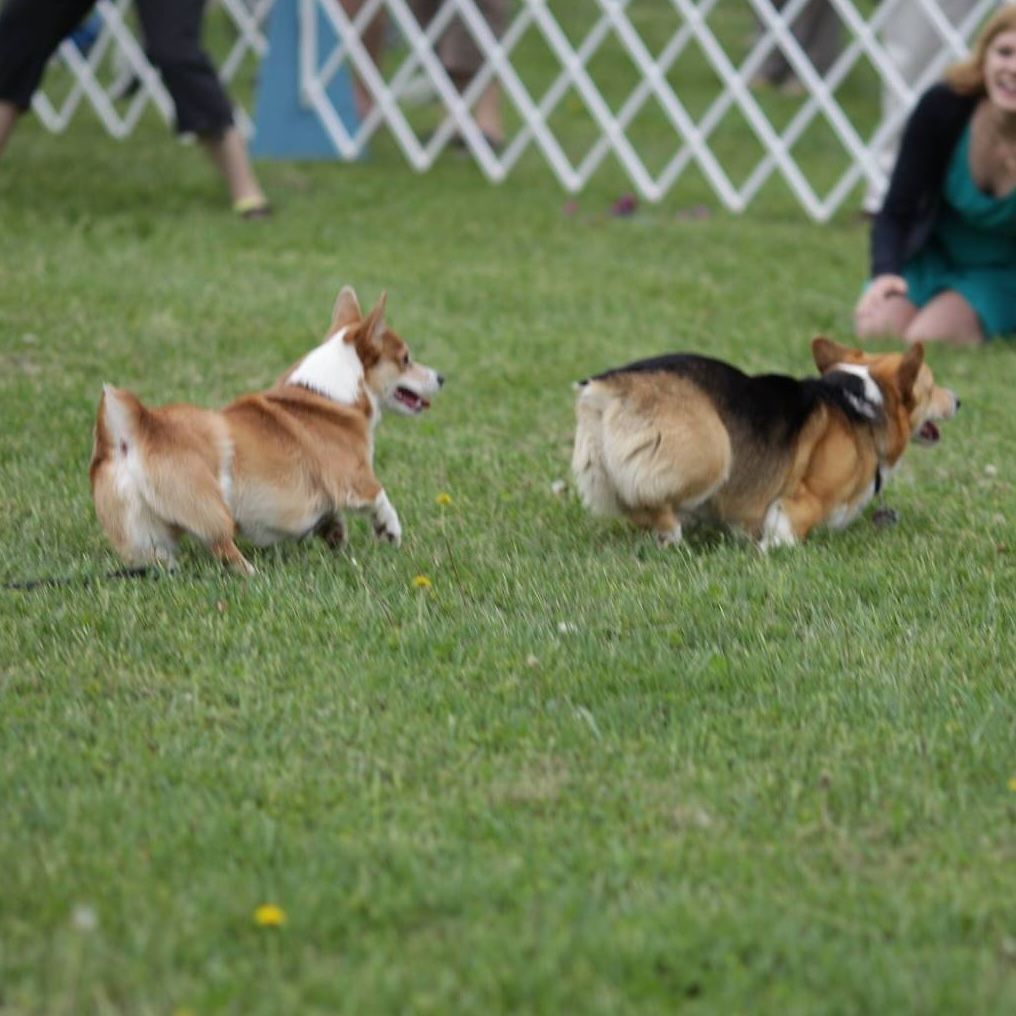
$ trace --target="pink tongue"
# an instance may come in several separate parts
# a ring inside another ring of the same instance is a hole
[[[940,435],[938,428],[932,421],[927,421],[922,427],[920,432],[921,436],[927,440],[936,441],[939,439]]]
[[[404,388],[400,388],[397,393],[400,400],[412,408],[417,408],[424,409],[429,407],[429,401]]]

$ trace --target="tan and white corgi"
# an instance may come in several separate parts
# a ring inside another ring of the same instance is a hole
[[[98,410],[89,476],[98,519],[119,555],[130,565],[173,564],[179,537],[188,532],[206,544],[216,557],[242,575],[255,572],[234,541],[238,534],[260,546],[317,533],[335,547],[345,542],[344,509],[369,513],[377,537],[399,545],[402,536],[399,518],[373,469],[374,432],[384,407],[409,416],[420,415],[444,381],[433,369],[413,362],[407,345],[385,322],[385,295],[364,318],[353,290],[345,286],[337,296],[327,340],[296,363],[267,391],[243,396],[219,412],[182,404],[150,409],[130,392],[105,385]]]
[[[749,376],[721,361],[691,354],[675,354],[637,362],[580,382],[572,468],[582,500],[594,513],[625,516],[635,524],[652,530],[664,546],[681,541],[683,520],[701,516],[742,529],[764,548],[799,543],[820,523],[840,528],[857,517],[898,463],[909,442],[934,443],[940,438],[935,421],[951,418],[960,404],[954,393],[936,385],[919,344],[902,353],[870,355],[817,336],[811,346],[821,377],[799,380],[781,375]]]

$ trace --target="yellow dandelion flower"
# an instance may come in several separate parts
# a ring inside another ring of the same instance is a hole
[[[436,504],[443,507],[451,505],[453,501],[451,495],[445,492],[440,492],[435,499]]]
[[[432,588],[432,583],[430,579],[424,575],[421,574],[414,577],[412,581],[413,585],[418,589],[424,590]]]
[[[1016,792],[1016,776],[1012,776],[1008,782],[1008,786],[1010,790]]]
[[[260,927],[281,927],[287,922],[287,916],[284,910],[279,906],[272,904],[262,904],[255,909],[253,917],[255,924]]]

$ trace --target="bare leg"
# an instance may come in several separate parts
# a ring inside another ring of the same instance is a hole
[[[920,342],[943,342],[958,346],[972,346],[982,344],[985,339],[977,314],[967,300],[956,291],[947,291],[938,295],[920,310],[903,333],[904,340],[909,343]]]
[[[387,20],[384,7],[361,32],[361,41],[375,65],[379,67]],[[366,117],[374,106],[374,98],[359,76],[354,74],[354,96],[358,113],[361,118]],[[354,19],[364,5],[365,0],[340,0],[342,6],[350,18]]]
[[[17,121],[19,110],[14,104],[6,101],[0,100],[0,155],[2,155],[4,149]]]
[[[461,19],[455,18],[438,42],[438,55],[458,91],[464,93],[484,65],[486,58],[479,44]],[[499,146],[504,142],[504,130],[501,113],[501,87],[497,77],[492,77],[479,93],[473,104],[472,113],[476,125],[492,145]],[[507,17],[508,0],[479,0],[477,7],[495,38],[502,35]]]
[[[864,340],[889,337],[901,339],[905,337],[907,329],[918,313],[918,309],[906,297],[895,295],[879,301],[876,307],[865,313],[861,313],[856,310],[854,316],[855,334],[858,339]]]
[[[495,79],[487,84],[477,100],[473,110],[476,123],[480,130],[491,142],[500,145],[504,139],[504,131],[501,114],[501,94],[499,84]],[[465,84],[459,85],[460,89],[464,90]]]
[[[265,208],[268,203],[255,175],[249,159],[244,139],[237,127],[231,126],[220,137],[214,138],[209,137],[201,139],[202,144],[226,183],[234,206],[240,211],[245,207],[252,209]]]

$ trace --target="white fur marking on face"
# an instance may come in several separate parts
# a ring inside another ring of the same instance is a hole
[[[884,402],[881,390],[871,376],[868,368],[862,365],[841,363],[832,368],[836,371],[852,374],[863,380],[866,400],[876,406],[882,406]],[[863,409],[858,410],[867,416]]]
[[[797,542],[791,523],[781,504],[777,501],[772,504],[767,512],[762,529],[761,550],[767,551],[775,547],[792,546]]]
[[[289,383],[302,386],[341,404],[352,404],[359,398],[364,375],[363,367],[354,346],[344,341],[348,327],[342,329],[306,356],[289,378]]]

